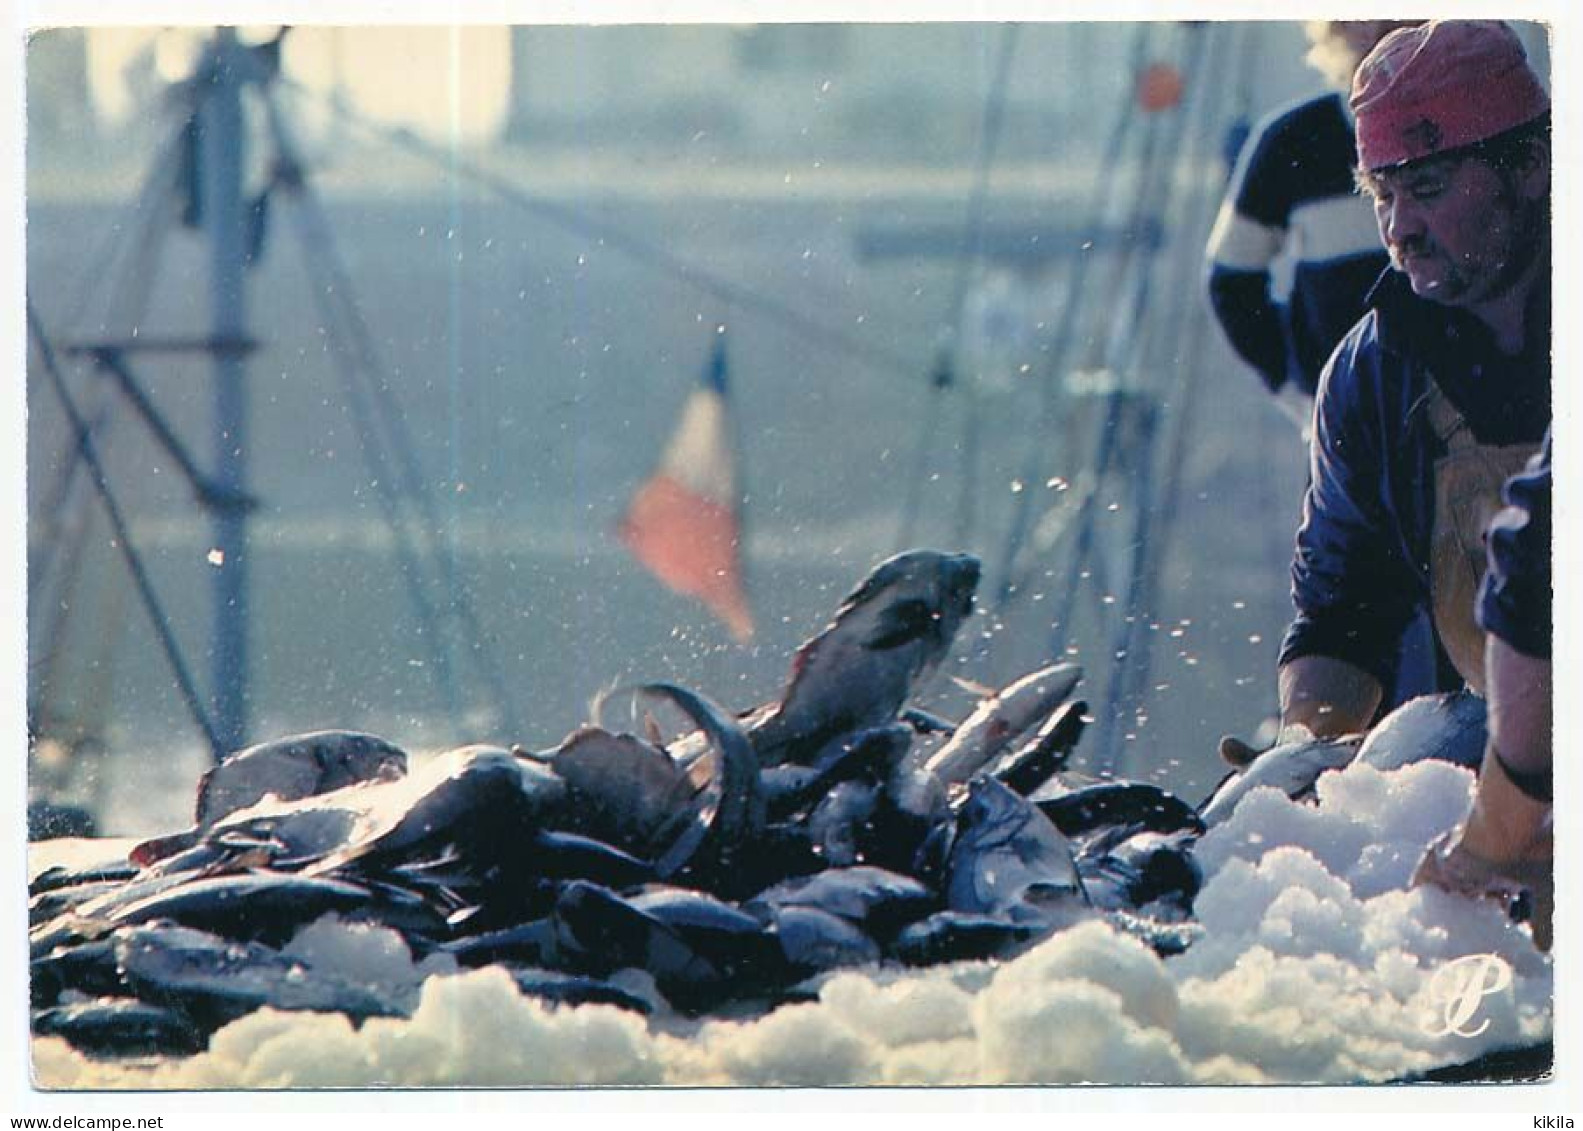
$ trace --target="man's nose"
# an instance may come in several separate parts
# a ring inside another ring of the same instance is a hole
[[[1393,197],[1389,203],[1384,206],[1384,233],[1389,244],[1399,244],[1410,241],[1422,235],[1425,230],[1422,210],[1403,194]]]

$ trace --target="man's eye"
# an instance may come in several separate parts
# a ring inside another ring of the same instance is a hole
[[[1422,201],[1432,200],[1439,196],[1444,190],[1444,185],[1439,182],[1417,182],[1409,186],[1409,192],[1415,200]]]

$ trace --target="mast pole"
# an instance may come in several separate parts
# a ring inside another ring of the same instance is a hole
[[[198,141],[202,216],[209,240],[210,315],[214,343],[237,342],[244,339],[245,314],[246,220],[242,191],[244,144],[241,93],[247,59],[232,27],[216,30],[199,115]],[[214,510],[211,561],[214,571],[212,638],[212,716],[220,750],[234,751],[246,745],[249,671],[248,656],[249,596],[245,508],[223,507]],[[214,485],[234,499],[245,496],[247,488],[247,397],[243,351],[220,348],[214,353],[215,416]]]

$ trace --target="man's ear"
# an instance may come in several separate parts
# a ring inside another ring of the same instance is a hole
[[[1531,200],[1538,200],[1548,196],[1551,190],[1551,144],[1549,136],[1545,134],[1531,138],[1521,151],[1521,156],[1514,169],[1524,196]]]

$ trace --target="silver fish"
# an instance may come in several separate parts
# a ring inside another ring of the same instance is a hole
[[[829,865],[836,867],[850,867],[862,861],[863,826],[875,815],[879,792],[871,785],[856,781],[845,781],[834,786],[817,805],[807,819],[807,826],[815,844]]]
[[[327,872],[369,855],[393,857],[425,840],[442,838],[449,830],[483,837],[496,825],[543,823],[565,803],[566,785],[549,769],[493,746],[467,746],[439,755],[400,780],[366,782],[287,803],[269,798],[223,818],[207,830],[195,830],[197,844],[188,852],[162,860],[160,868],[179,866],[190,852],[193,867],[217,868],[266,865],[276,869]],[[143,863],[143,845],[133,852],[133,861]],[[482,824],[475,819],[482,813],[491,818]]]
[[[878,962],[882,956],[879,946],[869,935],[849,920],[817,907],[802,905],[784,905],[771,909],[774,931],[787,963],[797,973],[805,975],[840,967],[865,965]]]
[[[1066,704],[1055,710],[1023,745],[1004,757],[994,770],[994,776],[1016,792],[1026,797],[1033,797],[1065,766],[1085,728],[1088,703],[1080,699]]]
[[[78,1050],[91,1056],[110,1057],[130,1057],[188,1055],[201,1051],[205,1043],[205,1037],[192,1022],[178,1011],[123,997],[105,997],[90,1001],[73,1003],[43,1010],[33,1015],[32,1031],[43,1036],[60,1036]]]
[[[631,689],[638,695],[670,700],[698,729],[691,738],[696,742],[700,736],[715,756],[712,760],[696,754],[685,764],[693,796],[690,804],[680,805],[672,819],[655,834],[656,843],[666,845],[655,861],[656,874],[670,879],[691,863],[709,866],[726,864],[739,845],[754,840],[763,830],[766,818],[766,798],[760,776],[760,767],[748,737],[737,720],[707,698],[678,685],[659,681]]]
[[[199,783],[196,806],[196,824],[207,827],[228,814],[251,806],[270,794],[285,802],[332,791],[366,781],[395,780],[407,772],[407,754],[389,742],[371,734],[340,730],[325,730],[292,736],[251,746],[236,753],[205,773]]]
[[[743,911],[763,917],[771,917],[774,909],[793,906],[815,907],[859,925],[872,935],[890,934],[927,913],[936,903],[935,894],[913,877],[870,866],[830,868],[813,876],[794,878],[765,890],[743,905]]]
[[[1485,700],[1464,688],[1458,692],[1421,696],[1400,706],[1371,729],[1358,752],[1357,761],[1381,770],[1395,769],[1427,759],[1447,761],[1475,771],[1481,765],[1487,738],[1487,712]]]
[[[946,906],[951,910],[988,915],[1037,915],[1045,908],[1087,904],[1069,841],[1035,805],[992,778],[978,778],[971,783],[948,862],[945,888]]]
[[[1064,703],[1083,676],[1082,668],[1076,664],[1062,663],[1043,668],[1024,676],[997,692],[981,700],[971,715],[959,725],[947,743],[926,760],[925,767],[949,785],[964,782],[1003,753],[1007,746],[1029,729],[1041,723]]]
[[[1357,755],[1363,739],[1362,735],[1348,735],[1330,739],[1314,739],[1287,743],[1264,752],[1246,769],[1229,775],[1200,807],[1199,813],[1206,827],[1213,827],[1227,820],[1244,797],[1254,789],[1265,786],[1278,788],[1289,797],[1299,799],[1308,794],[1321,774],[1348,765]]]
[[[115,936],[117,962],[131,988],[143,999],[179,1008],[205,1028],[213,1028],[265,1006],[284,1011],[342,1012],[358,1021],[368,1017],[405,1015],[404,1003],[388,1000],[369,989],[316,970],[305,963],[260,944],[223,939],[199,930],[165,924],[150,924],[121,929]]]
[[[584,726],[575,731],[557,749],[549,764],[554,773],[567,783],[571,799],[570,810],[579,825],[592,836],[644,856],[653,852],[656,835],[685,807],[691,804],[696,788],[682,767],[664,750],[632,734],[614,734],[596,726]]]
[[[889,949],[892,957],[905,964],[918,966],[951,961],[984,960],[1006,956],[1026,945],[1040,932],[1038,926],[1004,917],[942,910],[903,929],[892,942]]]
[[[831,624],[797,650],[787,688],[779,702],[754,714],[750,721],[750,737],[762,765],[805,760],[837,734],[893,722],[916,685],[942,663],[958,630],[972,610],[973,598],[980,576],[980,562],[972,556],[917,549],[894,557],[878,565],[843,602]]]

